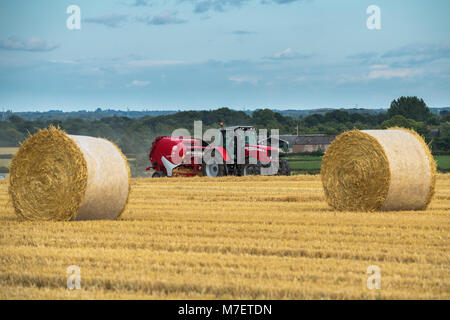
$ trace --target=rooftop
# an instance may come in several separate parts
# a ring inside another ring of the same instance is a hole
[[[306,134],[304,135],[279,135],[280,139],[284,140],[289,142],[290,145],[318,145],[329,144],[335,139],[335,135],[315,134]]]

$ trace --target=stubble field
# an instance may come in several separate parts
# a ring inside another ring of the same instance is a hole
[[[427,211],[417,211],[365,213],[335,212],[329,209],[324,199],[319,176],[302,175],[289,177],[258,177],[133,179],[129,204],[120,221],[53,222],[18,222],[8,199],[8,182],[0,182],[0,299],[280,299],[450,299],[450,175],[439,174],[435,198]],[[79,266],[81,273],[81,290],[66,289],[67,278],[66,269],[72,265]],[[366,283],[368,276],[366,270],[373,264],[381,269],[381,289],[369,290]]]

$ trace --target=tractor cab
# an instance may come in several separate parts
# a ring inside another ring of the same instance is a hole
[[[223,147],[227,152],[230,158],[230,163],[238,163],[238,157],[245,156],[245,149],[251,146],[257,146],[257,132],[255,128],[251,126],[233,126],[231,127],[220,128],[220,140],[219,145]]]

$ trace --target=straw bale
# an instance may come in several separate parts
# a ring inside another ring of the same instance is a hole
[[[40,131],[26,140],[21,146],[11,162],[9,192],[15,211],[19,217],[25,220],[88,220],[117,219],[125,208],[128,200],[130,172],[126,158],[114,144],[105,139],[82,136],[68,135],[63,131],[53,127]]]
[[[424,210],[430,202],[434,192],[436,169],[436,165],[428,147],[420,136],[413,131],[401,128],[392,128],[388,130],[351,130],[340,135],[335,139],[326,152],[322,162],[321,173],[325,196],[330,206],[337,210],[360,211],[371,211]]]

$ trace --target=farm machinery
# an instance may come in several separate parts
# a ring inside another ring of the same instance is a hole
[[[290,169],[287,161],[278,157],[279,149],[269,146],[258,144],[256,129],[250,126],[234,126],[219,129],[218,133],[213,142],[202,139],[189,137],[160,136],[153,141],[149,156],[151,166],[146,169],[154,171],[152,177],[193,176],[201,176],[216,177],[233,175],[237,176],[258,175],[290,175]]]

